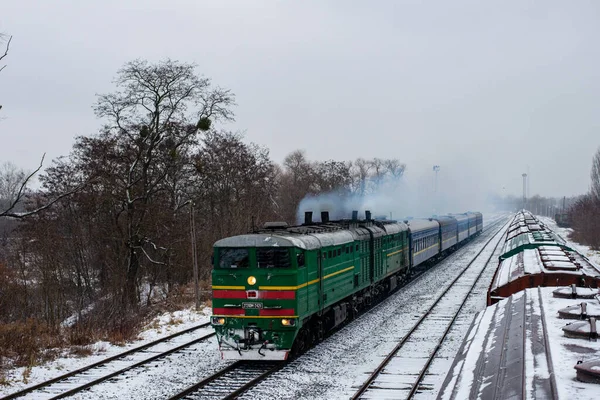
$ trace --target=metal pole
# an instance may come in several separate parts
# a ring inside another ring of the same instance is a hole
[[[435,173],[435,181],[434,192],[437,193],[438,183],[438,173],[440,169],[440,167],[439,165],[435,165],[434,164],[433,169]]]
[[[192,251],[193,267],[194,283],[195,305],[196,310],[200,309],[199,284],[198,269],[196,243],[195,221],[194,214],[194,204],[192,200],[190,207],[190,219],[191,231]]]
[[[523,209],[527,208],[526,207],[526,182],[527,174],[525,173],[522,174],[523,180]]]

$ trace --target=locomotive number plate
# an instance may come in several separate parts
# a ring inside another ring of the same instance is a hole
[[[243,302],[242,305],[243,309],[261,309],[263,308],[263,304],[261,303],[251,303]]]

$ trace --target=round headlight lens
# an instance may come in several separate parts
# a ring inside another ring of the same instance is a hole
[[[256,278],[253,276],[249,276],[247,280],[247,281],[249,285],[253,285],[256,284]]]

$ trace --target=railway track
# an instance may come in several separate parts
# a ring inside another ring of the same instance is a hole
[[[285,362],[256,362],[238,361],[208,377],[170,398],[170,400],[183,399],[233,399],[250,388],[256,385],[271,375],[285,366]]]
[[[197,338],[198,331],[211,328],[210,323],[204,323],[143,345],[57,377],[0,398],[0,400],[5,400],[21,398],[50,399],[58,399],[73,395],[133,369],[149,363],[190,347],[215,335],[215,332],[208,332]]]
[[[428,370],[442,344],[450,331],[473,290],[492,258],[503,237],[506,224],[502,224],[499,230],[491,236],[481,249],[442,293],[438,297],[425,313],[419,318],[410,330],[369,376],[352,397],[353,400],[367,398],[403,398],[410,399],[417,393]],[[498,240],[480,269],[471,268],[482,255],[494,239]]]

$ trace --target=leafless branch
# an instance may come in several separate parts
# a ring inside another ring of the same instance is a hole
[[[8,54],[10,46],[11,40],[12,40],[12,36],[10,36],[7,42],[6,48],[4,54],[0,56],[0,61],[5,58]],[[3,66],[2,69],[4,68]]]
[[[161,265],[166,265],[166,263],[158,261],[153,260],[147,253],[143,247],[140,247],[142,251],[146,257],[151,263]]]
[[[78,191],[87,184],[86,182],[69,191],[62,194],[56,197],[44,205],[32,210],[24,212],[15,212],[13,211],[17,204],[24,198],[26,187],[30,180],[41,170],[45,156],[45,152],[41,159],[39,166],[22,181],[17,194],[6,210],[0,212],[0,217],[5,217],[21,219],[38,213],[49,208],[55,203],[63,198],[73,194]]]

